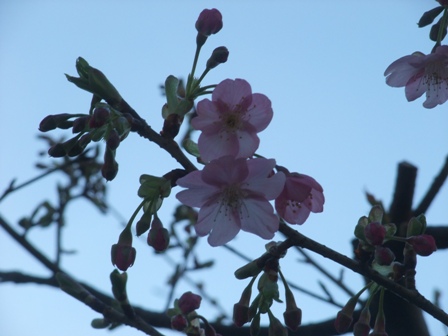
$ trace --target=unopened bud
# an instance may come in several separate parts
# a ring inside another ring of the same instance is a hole
[[[56,129],[57,128],[65,122],[72,116],[71,114],[63,113],[64,114],[49,115],[44,118],[40,123],[39,125],[39,129],[41,132],[45,132]]]
[[[158,252],[162,252],[166,250],[169,246],[170,236],[168,230],[164,228],[159,218],[155,216],[151,225],[147,239],[147,243],[154,248],[154,250]]]
[[[182,331],[187,327],[188,323],[187,319],[181,314],[177,314],[171,318],[171,328],[178,331]]]
[[[223,26],[222,15],[217,9],[204,9],[200,14],[196,22],[195,26],[199,34],[203,35],[207,37],[213,34],[217,33],[221,30]]]
[[[109,110],[103,107],[96,107],[90,119],[89,123],[89,127],[92,128],[98,128],[104,125],[108,119],[110,114]]]
[[[120,138],[118,132],[114,129],[112,129],[109,134],[106,143],[107,147],[113,150],[117,149],[120,143]]]
[[[199,308],[201,303],[202,297],[189,291],[187,292],[186,292],[178,299],[177,304],[182,313],[182,314],[186,315],[190,313]]]
[[[395,256],[393,252],[388,248],[381,246],[376,246],[375,249],[375,257],[374,255],[375,260],[378,264],[382,266],[389,265],[395,260]]]
[[[87,127],[89,123],[91,116],[81,116],[83,117],[79,117],[73,121],[73,125],[72,130],[73,133],[78,133],[84,131]]]
[[[206,64],[206,68],[210,69],[214,68],[220,64],[224,63],[228,60],[229,52],[227,48],[223,46],[214,49],[211,56],[208,60]]]
[[[424,234],[423,235],[413,236],[406,239],[407,243],[409,243],[413,248],[416,253],[421,256],[428,256],[432,254],[433,252],[437,250],[437,249],[434,237],[430,235]]]
[[[104,157],[104,163],[101,169],[102,176],[108,181],[109,181],[113,180],[116,176],[118,172],[118,164],[115,160],[115,151],[111,150],[110,148],[106,147]]]
[[[386,229],[381,223],[377,222],[371,222],[365,227],[364,232],[366,240],[371,244],[376,246],[377,245],[382,245],[383,242],[386,235]]]

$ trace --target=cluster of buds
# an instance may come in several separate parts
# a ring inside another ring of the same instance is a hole
[[[167,314],[171,319],[171,325],[172,329],[183,332],[187,335],[192,336],[200,335],[209,336],[220,336],[204,316],[198,315],[196,311],[200,306],[202,297],[189,291],[185,293],[178,299],[174,300],[174,308],[168,309]],[[200,320],[203,324],[203,329],[201,326]]]
[[[334,325],[335,328],[338,333],[345,333],[352,324],[354,311],[361,295],[369,288],[369,297],[364,306],[357,321],[353,326],[353,336],[366,336],[370,335],[381,336],[388,336],[385,329],[386,323],[384,312],[384,295],[385,289],[371,281],[370,283],[349,299],[345,306],[339,311],[335,320]],[[380,294],[378,310],[372,334],[370,333],[371,329],[370,322],[371,318],[370,305],[372,300],[379,292]]]
[[[234,305],[233,314],[233,320],[236,326],[241,327],[247,322],[251,322],[250,329],[251,336],[255,336],[259,334],[260,328],[260,316],[267,313],[269,318],[269,336],[278,336],[288,335],[288,331],[276,317],[272,313],[270,308],[274,301],[282,303],[279,296],[279,289],[278,284],[279,274],[285,288],[286,309],[283,315],[285,325],[291,330],[296,331],[301,323],[302,313],[301,309],[297,307],[293,294],[286,280],[280,270],[279,263],[279,258],[284,256],[284,254],[280,256],[271,256],[267,258],[261,257],[240,268],[235,272],[235,276],[239,279],[243,279],[252,277],[251,281],[243,291],[240,300]],[[257,276],[262,273],[257,283],[258,294],[251,303],[252,288]],[[276,247],[277,243],[272,242],[265,245],[268,252]]]
[[[64,142],[55,144],[48,150],[48,154],[53,157],[59,157],[68,156],[72,157],[80,155],[85,149],[90,142],[98,142],[105,139],[106,145],[104,156],[104,163],[101,169],[102,174],[105,179],[109,181],[115,178],[118,171],[118,164],[115,159],[116,150],[122,140],[126,138],[131,130],[133,122],[133,117],[128,114],[124,114],[103,103],[98,103],[91,114],[87,115],[83,114],[65,114],[49,115],[42,120],[39,126],[40,131],[45,132],[59,128],[66,129],[71,128],[72,132],[75,136]]]
[[[382,275],[396,281],[404,279],[405,286],[410,289],[415,289],[415,283],[414,279],[416,263],[416,255],[427,256],[433,253],[437,248],[433,237],[424,233],[426,229],[426,220],[424,215],[412,218],[407,225],[406,237],[395,236],[397,229],[393,223],[382,224],[384,213],[381,207],[377,205],[372,207],[368,217],[364,216],[360,218],[354,232],[359,241],[358,246],[355,252],[357,259],[361,262],[372,267],[376,271]],[[335,322],[335,329],[340,333],[347,331],[353,321],[353,314],[361,294],[369,288],[369,297],[361,312],[359,319],[353,326],[354,336],[368,336],[370,331],[370,303],[375,295],[380,293],[379,305],[373,331],[370,335],[387,336],[385,328],[385,317],[383,309],[383,302],[385,289],[374,282],[370,283],[354,296],[348,300],[347,304],[338,312]],[[395,261],[395,256],[391,249],[383,245],[390,240],[404,243],[403,256],[403,262]]]
[[[415,255],[428,256],[434,252],[437,248],[433,237],[424,233],[426,229],[426,220],[424,215],[412,218],[408,224],[406,237],[401,237],[395,236],[397,229],[393,223],[382,224],[384,212],[380,206],[376,205],[371,210],[368,217],[364,216],[360,218],[354,232],[359,241],[356,251],[356,257],[362,262],[367,263],[371,263],[372,268],[384,276],[399,280],[408,269],[414,271],[416,264]],[[395,255],[389,248],[383,245],[389,241],[396,241],[405,243],[403,252],[404,258],[404,264],[395,261]]]

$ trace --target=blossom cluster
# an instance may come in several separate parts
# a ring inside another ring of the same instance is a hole
[[[257,134],[267,128],[273,117],[272,104],[268,97],[259,93],[253,93],[250,84],[244,79],[225,79],[214,88],[211,99],[205,99],[197,103],[197,116],[192,119],[191,124],[193,128],[201,132],[198,141],[198,149],[201,161],[206,164],[202,171],[194,171],[177,180],[177,185],[188,189],[179,192],[176,196],[184,205],[200,208],[195,229],[199,236],[208,236],[209,245],[216,246],[225,244],[234,238],[240,230],[255,234],[265,239],[272,239],[279,226],[279,218],[275,213],[270,201],[275,200],[275,209],[280,217],[292,224],[303,224],[311,212],[323,212],[324,197],[322,186],[309,176],[290,172],[285,168],[277,166],[275,160],[254,156],[261,142]],[[222,26],[222,18],[215,9],[203,11],[200,16],[196,27],[201,34],[199,27],[217,27],[220,29],[209,29],[206,33],[219,31]],[[201,15],[203,20],[207,19],[207,23],[200,23]]]

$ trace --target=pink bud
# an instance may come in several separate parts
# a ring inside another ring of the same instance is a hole
[[[185,293],[184,293],[179,299],[177,303],[180,310],[181,310],[182,314],[186,315],[199,308],[202,300],[201,296],[194,294],[190,291],[189,291]]]
[[[370,324],[371,315],[368,307],[364,307],[357,322],[354,324],[353,331],[354,336],[368,336],[371,329]]]
[[[297,330],[301,323],[302,316],[302,312],[301,309],[296,307],[295,309],[288,309],[283,313],[284,321],[286,326],[293,331]]]
[[[162,252],[167,249],[169,245],[170,237],[168,230],[164,228],[159,218],[155,217],[151,225],[151,229],[150,229],[148,234],[147,241],[148,245],[152,246],[157,252]]]
[[[188,323],[187,319],[181,314],[177,314],[171,318],[171,328],[178,331],[182,331],[187,327]]]
[[[249,306],[240,303],[236,303],[234,306],[233,311],[233,320],[236,326],[238,327],[242,327],[245,323],[249,322]]]
[[[112,245],[111,252],[112,264],[122,271],[126,271],[129,267],[133,265],[136,257],[136,252],[135,248],[130,245],[126,245],[118,243]]]
[[[98,128],[104,125],[108,119],[110,114],[108,110],[107,109],[102,107],[98,107],[97,109],[96,107],[89,121],[89,127],[92,128]]]
[[[387,266],[391,264],[395,259],[395,256],[393,252],[388,248],[381,246],[376,246],[375,249],[375,260],[379,265],[383,266]]]
[[[386,235],[386,229],[381,223],[377,222],[371,222],[365,227],[364,232],[366,238],[369,243],[373,245],[382,245],[383,242]]]
[[[428,256],[432,254],[433,252],[437,250],[437,249],[434,237],[430,235],[424,234],[423,235],[413,236],[407,238],[407,243],[409,243],[413,248],[416,253],[421,256]]]
[[[218,9],[204,9],[200,14],[196,22],[195,26],[198,32],[203,35],[208,37],[212,34],[216,34],[222,29],[223,25],[222,16]]]

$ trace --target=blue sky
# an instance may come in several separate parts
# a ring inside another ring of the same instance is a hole
[[[430,110],[422,108],[422,99],[408,104],[403,89],[392,89],[385,84],[383,72],[393,60],[415,51],[430,52],[433,45],[428,38],[429,28],[418,30],[416,23],[423,12],[435,6],[435,1],[282,1],[275,3],[264,1],[168,1],[164,2],[74,1],[24,1],[1,1],[0,8],[0,113],[1,155],[0,168],[2,189],[16,176],[19,182],[39,173],[33,166],[44,144],[36,139],[38,124],[45,115],[60,113],[87,113],[91,97],[66,80],[64,74],[76,75],[75,62],[79,55],[104,72],[128,102],[158,131],[163,126],[160,114],[163,101],[158,87],[169,74],[185,78],[191,68],[195,45],[195,20],[202,9],[216,7],[223,13],[223,30],[210,38],[203,49],[199,71],[215,47],[225,45],[230,51],[229,61],[215,69],[206,77],[204,84],[215,84],[226,78],[244,78],[251,84],[253,91],[267,95],[273,103],[274,118],[270,126],[260,134],[261,144],[258,152],[291,170],[311,175],[323,185],[326,198],[325,211],[312,217],[297,230],[349,256],[351,235],[358,218],[370,210],[363,193],[367,190],[390,205],[398,162],[407,161],[419,167],[415,201],[419,201],[445,160],[448,136],[446,130],[448,116],[446,104]],[[94,331],[89,325],[96,313],[57,290],[28,285],[1,284],[0,289],[1,334],[13,336],[34,333],[50,335],[107,335],[106,331]],[[110,246],[116,242],[121,226],[113,216],[104,217],[84,203],[80,202],[68,210],[68,224],[64,236],[65,247],[79,251],[76,255],[63,257],[63,266],[82,280],[105,291],[109,291]],[[140,174],[161,175],[178,166],[167,154],[137,136],[130,136],[120,147],[117,154],[120,170],[118,177],[110,184],[109,202],[125,217],[129,217],[140,202],[136,193]],[[129,297],[134,304],[157,310],[164,306],[168,288],[165,284],[171,268],[164,259],[154,255],[144,242],[136,241],[137,261],[130,271]],[[204,239],[201,246],[205,258],[217,258],[217,269],[196,275],[230,312],[246,283],[235,279],[232,272],[244,263],[221,248],[210,248]],[[0,213],[12,223],[30,212],[42,197],[55,198],[52,187],[61,176],[45,179],[32,187],[10,196],[0,206]],[[44,276],[49,274],[0,230],[0,270],[24,270],[32,274]],[[417,277],[419,291],[430,299],[435,288],[446,291],[448,271],[442,268],[434,277],[434,266],[446,261],[447,251],[442,251],[429,258],[418,260]],[[290,253],[282,266],[284,274],[298,284],[319,293],[318,272],[297,261],[299,256]],[[303,311],[303,322],[307,323],[334,316],[338,310],[299,293],[295,298]],[[426,215],[429,223],[446,224],[448,191],[445,186]],[[266,242],[242,232],[232,244],[253,258],[260,255]],[[32,232],[29,238],[48,256],[54,256],[54,231]],[[160,212],[161,219],[168,223],[175,203],[175,190]],[[347,271],[345,280],[357,291],[363,280]],[[442,332],[441,324],[427,316],[428,323],[434,335]],[[341,268],[315,256],[322,264],[336,274]],[[120,328],[113,335],[138,335],[130,328]],[[348,299],[343,293],[329,285],[341,303]],[[447,294],[442,292],[442,306],[448,307]],[[235,289],[221,298],[223,288]],[[192,289],[184,282],[179,291]]]

